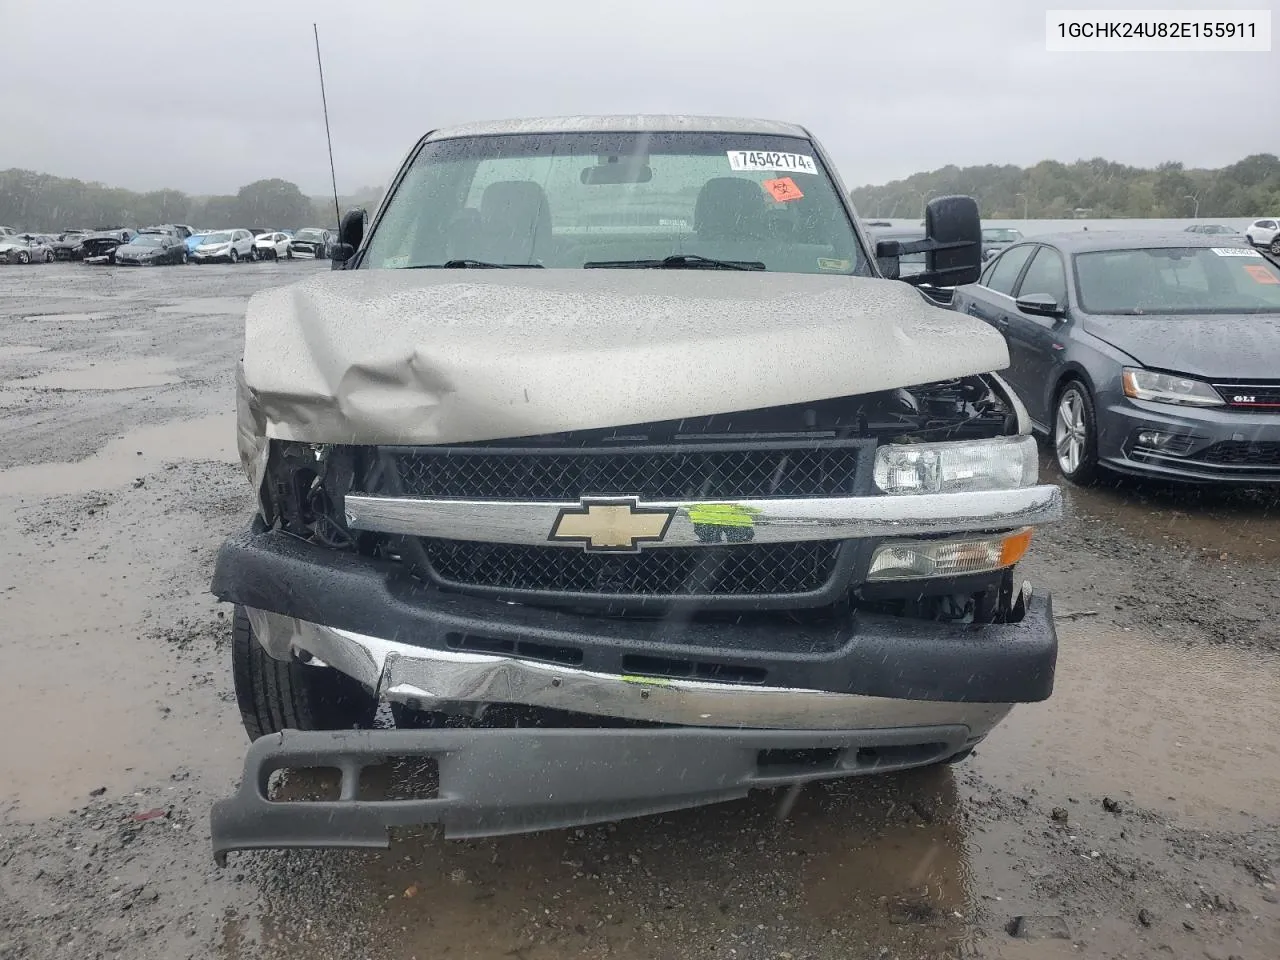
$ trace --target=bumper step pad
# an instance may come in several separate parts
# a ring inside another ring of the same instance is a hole
[[[221,866],[233,850],[314,847],[388,848],[390,827],[440,823],[449,838],[481,837],[578,826],[693,807],[743,797],[749,790],[922,766],[943,760],[965,748],[968,729],[962,725],[854,731],[793,731],[678,727],[647,729],[579,728],[511,728],[306,732],[290,730],[258,739],[248,749],[242,783],[234,797],[216,802],[211,813],[212,852]],[[440,775],[435,798],[403,800],[358,799],[361,770],[404,757],[436,760]],[[268,800],[268,783],[274,771],[329,767],[342,773],[340,799],[327,801]]]

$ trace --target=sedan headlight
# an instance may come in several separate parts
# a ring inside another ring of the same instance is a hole
[[[1128,398],[1163,403],[1198,406],[1222,406],[1224,402],[1217,392],[1207,383],[1201,380],[1142,369],[1125,367],[1122,372],[1123,392]]]
[[[874,469],[874,483],[884,493],[898,495],[1003,490],[1034,486],[1038,481],[1038,450],[1032,436],[1015,436],[976,441],[884,445],[877,448]]]

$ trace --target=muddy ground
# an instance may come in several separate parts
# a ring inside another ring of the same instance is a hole
[[[228,674],[228,616],[206,592],[216,546],[249,517],[250,491],[234,459],[232,368],[241,346],[240,311],[249,293],[326,267],[320,263],[125,269],[64,265],[0,268],[0,731],[0,958],[517,958],[943,958],[1170,957],[1270,960],[1280,955],[1280,655],[1280,498],[1259,493],[1193,494],[1131,485],[1070,495],[1070,519],[1039,534],[1024,575],[1054,594],[1062,642],[1057,689],[1048,703],[1018,708],[967,763],[944,770],[807,788],[787,819],[778,820],[778,795],[604,827],[494,840],[444,842],[430,829],[399,835],[388,853],[304,852],[233,855],[226,870],[213,866],[206,827],[210,802],[234,787],[245,746]],[[1019,915],[1033,919],[1019,938],[1005,929]]]

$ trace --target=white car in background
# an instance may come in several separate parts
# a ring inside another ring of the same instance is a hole
[[[1245,231],[1245,236],[1253,246],[1268,249],[1272,254],[1280,255],[1280,218],[1265,218],[1254,221]]]
[[[246,229],[231,229],[211,233],[203,237],[200,243],[192,253],[192,260],[198,263],[203,262],[224,261],[235,263],[241,260],[257,260],[258,256],[253,235]]]
[[[254,240],[254,246],[259,258],[264,259],[275,260],[281,257],[291,257],[290,246],[290,237],[286,234],[278,231],[258,234]]]

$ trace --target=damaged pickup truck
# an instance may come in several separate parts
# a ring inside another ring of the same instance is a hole
[[[983,322],[936,307],[914,285],[952,286],[975,279],[982,250],[977,205],[967,197],[933,199],[923,241],[868,243],[827,154],[804,128],[775,122],[681,117],[612,117],[487,124],[430,132],[413,147],[372,219],[355,210],[344,218],[333,271],[250,299],[239,378],[239,449],[259,507],[251,526],[220,549],[211,589],[234,607],[232,668],[249,746],[241,788],[212,811],[213,853],[266,847],[387,845],[389,827],[438,822],[449,837],[473,837],[598,822],[739,798],[750,790],[958,761],[1017,705],[1050,696],[1058,651],[1049,598],[1014,575],[1036,525],[1059,518],[1060,490],[1038,482],[1038,454],[1024,409],[996,372],[1010,362],[1003,338]],[[405,757],[435,765],[434,793],[407,799],[366,797],[361,771]],[[276,770],[336,768],[342,783],[333,799],[303,800],[271,789]],[[876,259],[924,251],[925,269],[901,281],[884,278]]]

